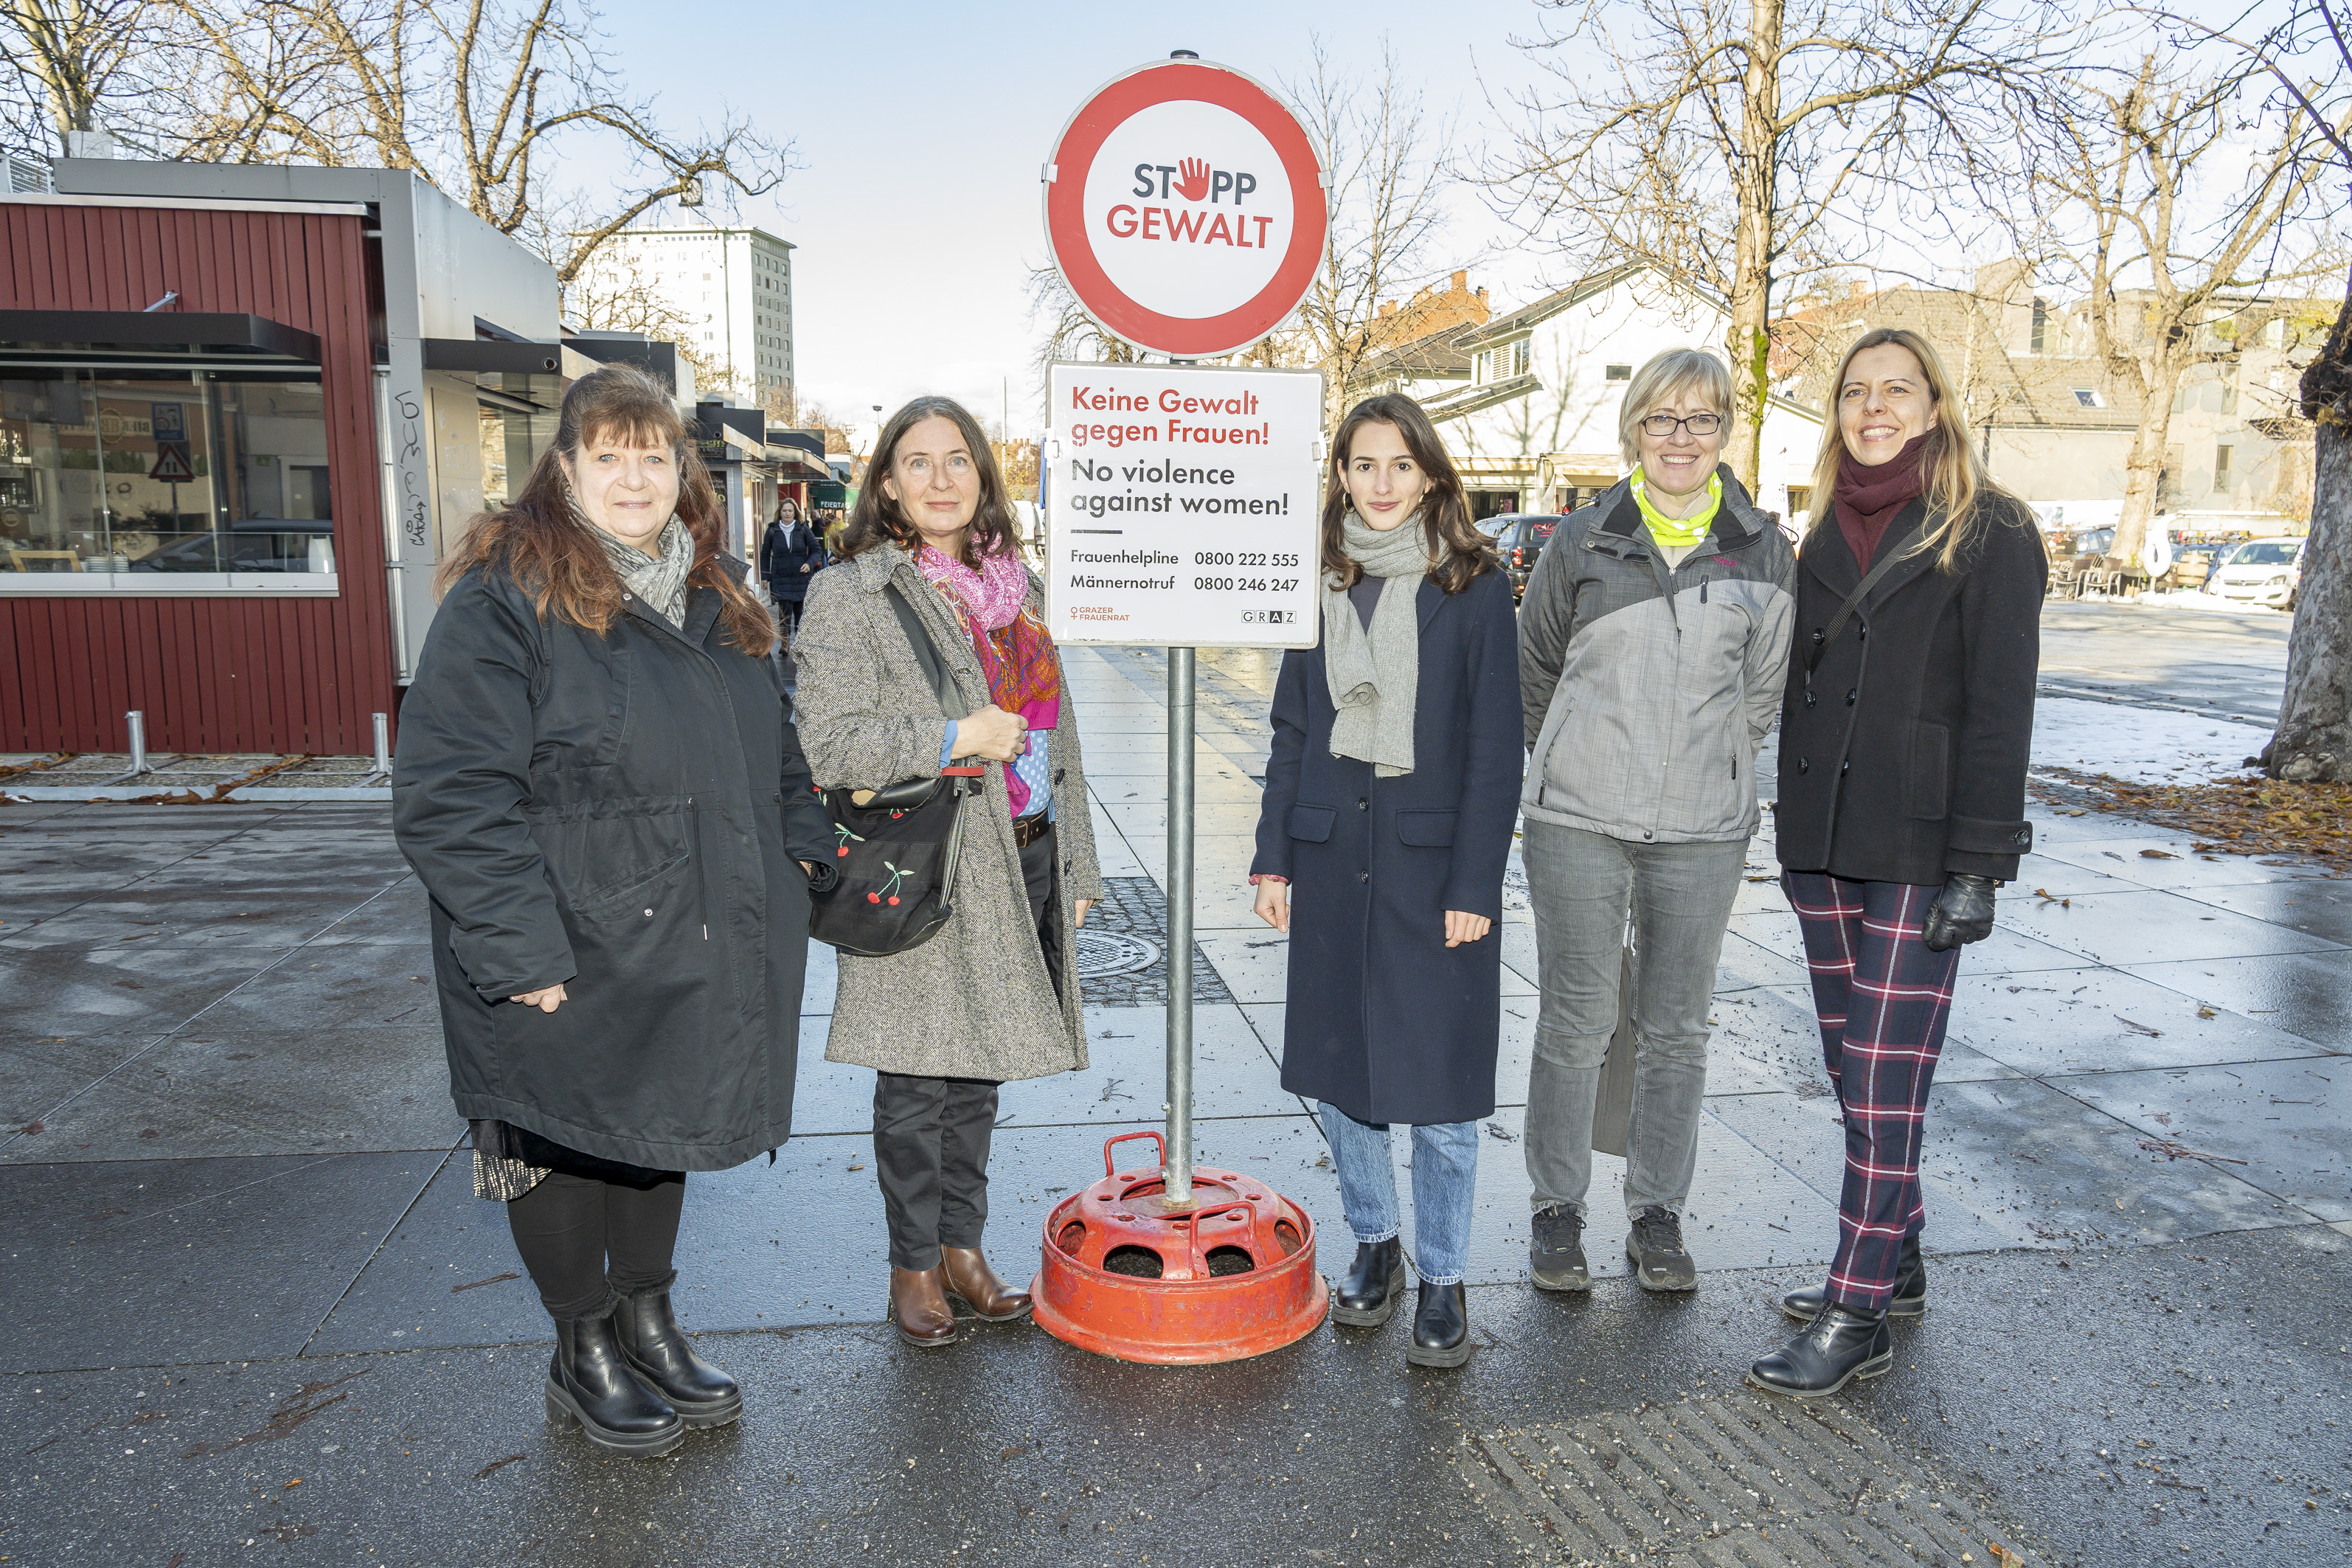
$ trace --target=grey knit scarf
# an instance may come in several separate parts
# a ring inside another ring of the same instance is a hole
[[[1372,763],[1376,777],[1396,777],[1412,773],[1419,655],[1417,597],[1432,563],[1420,512],[1391,531],[1373,531],[1351,509],[1343,519],[1343,550],[1368,575],[1386,581],[1368,629],[1344,591],[1326,577],[1322,605],[1328,685],[1336,711],[1330,741],[1330,753]]]
[[[657,553],[651,557],[595,525],[583,514],[581,521],[594,531],[606,549],[608,559],[630,593],[677,627],[682,628],[688,575],[695,558],[694,543],[688,529],[673,515],[656,540]]]

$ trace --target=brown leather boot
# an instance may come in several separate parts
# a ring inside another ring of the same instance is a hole
[[[952,1344],[959,1336],[951,1306],[946,1299],[942,1268],[937,1267],[924,1271],[895,1268],[891,1268],[889,1315],[899,1337],[908,1343],[925,1349]]]
[[[1030,1295],[1013,1289],[996,1275],[979,1248],[941,1247],[941,1270],[947,1293],[963,1300],[982,1320],[992,1322],[1012,1321],[1030,1313],[1033,1304]]]

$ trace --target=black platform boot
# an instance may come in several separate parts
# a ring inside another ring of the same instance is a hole
[[[667,1285],[623,1295],[614,1319],[619,1346],[630,1368],[677,1411],[688,1427],[710,1428],[732,1424],[740,1416],[740,1390],[731,1378],[697,1355],[674,1320]]]
[[[634,1457],[655,1457],[676,1448],[684,1439],[685,1425],[677,1411],[632,1372],[617,1341],[614,1311],[597,1317],[557,1323],[557,1343],[545,1384],[547,1419],[551,1428],[561,1433],[579,1425],[592,1445]]]
[[[1400,1238],[1393,1237],[1379,1242],[1359,1244],[1352,1266],[1332,1292],[1329,1315],[1335,1324],[1354,1327],[1380,1327],[1389,1321],[1405,1281]]]
[[[1923,1315],[1927,1309],[1924,1261],[1916,1234],[1905,1237],[1891,1297],[1885,1310],[1889,1318],[1910,1318]],[[1810,1322],[1819,1314],[1826,1299],[1826,1287],[1813,1286],[1793,1291],[1781,1298],[1779,1304],[1785,1315],[1799,1322]]]
[[[1412,1364],[1443,1367],[1458,1367],[1469,1359],[1471,1345],[1468,1338],[1465,1290],[1462,1281],[1436,1285],[1424,1280],[1420,1286],[1412,1342],[1407,1348],[1407,1360]]]
[[[1759,1389],[1807,1400],[1834,1395],[1857,1377],[1875,1377],[1892,1369],[1891,1338],[1884,1313],[1865,1312],[1839,1304],[1831,1304],[1796,1340],[1752,1365],[1748,1381]]]

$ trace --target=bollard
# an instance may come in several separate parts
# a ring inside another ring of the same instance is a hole
[[[374,749],[374,772],[379,774],[389,775],[394,766],[390,750],[388,715],[383,712],[375,712],[373,716]]]
[[[143,722],[143,710],[131,710],[125,715],[129,737],[130,766],[125,777],[146,773],[152,771],[149,764]]]

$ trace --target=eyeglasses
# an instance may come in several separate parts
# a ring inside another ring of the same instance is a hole
[[[1690,435],[1696,437],[1709,436],[1717,432],[1723,425],[1722,416],[1713,413],[1700,413],[1682,418],[1660,414],[1647,416],[1640,422],[1640,428],[1652,437],[1662,439],[1671,437],[1678,427],[1686,429]]]

